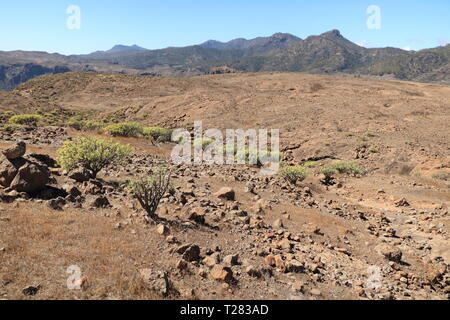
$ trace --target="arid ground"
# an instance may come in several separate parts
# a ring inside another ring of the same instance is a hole
[[[169,156],[174,144],[155,143],[143,138],[114,138],[134,146],[135,154],[125,166],[112,166],[101,172],[97,180],[77,182],[56,165],[50,166],[52,190],[70,191],[63,196],[50,194],[30,195],[5,189],[0,195],[0,298],[7,299],[441,299],[450,298],[450,86],[409,82],[372,80],[347,76],[328,76],[275,73],[213,75],[178,79],[83,73],[68,73],[33,79],[10,92],[0,92],[0,110],[3,118],[10,110],[19,113],[40,113],[55,122],[44,126],[15,128],[13,132],[3,127],[0,132],[0,149],[4,150],[20,140],[26,141],[28,154],[44,154],[54,158],[62,143],[70,138],[89,135],[107,138],[107,134],[70,128],[61,115],[68,112],[88,114],[91,119],[114,121],[132,121],[154,126],[191,129],[194,121],[202,120],[204,129],[280,129],[283,165],[310,164],[309,177],[293,186],[279,176],[260,176],[258,168],[250,166],[192,166],[171,164]],[[166,163],[171,167],[176,192],[164,198],[157,212],[165,221],[154,222],[146,218],[143,210],[121,183],[127,179],[148,174],[157,166]],[[337,174],[332,185],[325,185],[320,169],[336,161],[355,162],[365,174]],[[79,266],[81,290],[68,290],[69,266]],[[222,188],[231,188],[235,196],[217,197]],[[74,198],[70,193],[76,189],[80,193]]]

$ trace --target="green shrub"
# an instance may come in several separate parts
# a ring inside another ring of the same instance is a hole
[[[92,171],[94,178],[105,167],[111,164],[121,164],[127,156],[133,155],[133,147],[113,141],[89,137],[83,137],[81,138],[77,138],[72,141],[68,141],[64,143],[63,147],[58,150],[58,157],[57,159],[62,168],[69,171],[79,167]]]
[[[20,115],[15,115],[9,118],[8,122],[11,124],[22,125],[26,125],[35,126],[39,124],[42,120],[42,116],[41,116],[37,114],[22,114]]]
[[[291,166],[287,167],[280,168],[279,175],[282,177],[287,181],[292,184],[296,184],[298,180],[299,181],[302,181],[306,179],[308,175],[308,171],[306,167],[302,166]]]
[[[77,118],[72,118],[67,121],[66,125],[76,130],[82,130],[83,126],[83,120],[81,120]]]
[[[362,174],[365,172],[357,164],[353,162],[341,161],[336,161],[329,165],[326,169],[340,174],[353,174],[355,175]]]
[[[5,112],[0,112],[0,121],[4,122],[8,122],[9,119],[13,116],[17,114],[16,112],[12,111],[3,111]]]
[[[4,125],[3,129],[7,132],[12,133],[18,130],[23,127],[22,125],[12,124],[7,124],[5,125]]]
[[[449,181],[450,179],[450,173],[445,172],[441,171],[443,172],[439,172],[432,175],[433,180],[434,179],[437,180]]]
[[[11,118],[11,117],[16,115],[16,112],[14,111],[9,110],[7,111],[6,111],[2,114],[5,116],[9,118]]]
[[[321,168],[320,172],[326,176],[324,177],[330,178],[334,175],[338,173],[337,172],[335,169],[328,167],[323,167],[325,168]]]
[[[95,120],[86,120],[82,122],[82,130],[89,131],[95,131],[99,132],[103,130],[105,127],[107,125],[102,122]]]
[[[171,181],[171,173],[165,168],[159,168],[150,176],[131,181],[129,184],[129,188],[138,200],[143,208],[147,213],[149,217],[155,220],[158,218],[156,211],[158,207],[161,200],[167,192],[170,192],[171,186],[170,179]]]
[[[317,166],[317,162],[313,161],[307,161],[303,163],[302,166],[306,168],[315,168]]]
[[[270,160],[273,162],[277,161],[279,162],[283,157],[282,153],[268,150],[264,151],[244,149],[245,150],[240,150],[236,152],[236,159],[239,161],[245,161],[246,164],[255,164],[260,166],[264,163],[270,162]]]
[[[112,136],[125,137],[138,137],[142,135],[143,133],[143,127],[141,124],[132,122],[128,122],[124,123],[112,124],[108,126],[103,130]]]
[[[368,149],[368,152],[373,153],[378,153],[378,149],[376,147],[372,146],[371,145]]]
[[[105,127],[107,125],[100,121],[94,120],[81,120],[80,117],[75,117],[70,119],[67,123],[68,126],[76,130],[83,131],[94,131],[101,132]]]
[[[144,127],[143,129],[143,133],[144,137],[153,139],[154,140],[160,142],[170,142],[172,139],[172,132],[174,132],[170,129],[163,128],[159,127]]]

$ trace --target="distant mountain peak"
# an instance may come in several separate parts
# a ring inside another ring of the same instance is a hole
[[[301,39],[289,33],[284,33],[278,32],[280,33],[276,33],[271,36],[273,38],[291,38],[300,40]]]
[[[335,29],[332,30],[327,32],[326,32],[320,35],[321,36],[330,37],[339,38],[343,38],[343,37],[339,30]]]
[[[214,40],[209,40],[199,45],[206,48],[221,49],[230,49],[249,50],[253,53],[258,52],[266,52],[270,50],[279,49],[285,48],[291,44],[303,40],[293,35],[288,33],[276,33],[271,36],[267,37],[260,37],[252,39],[239,38],[226,42],[222,42]]]
[[[118,44],[120,45],[115,45],[114,47],[107,51],[106,52],[112,53],[116,52],[133,51],[147,51],[147,49],[141,47],[135,44],[131,46],[129,46]]]

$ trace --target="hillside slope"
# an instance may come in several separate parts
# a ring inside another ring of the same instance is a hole
[[[26,141],[27,157],[51,167],[49,185],[36,195],[11,190],[12,183],[0,187],[0,297],[6,299],[278,299],[286,300],[357,299],[387,300],[449,299],[450,267],[450,135],[450,86],[399,81],[383,81],[343,76],[307,75],[287,73],[250,73],[202,76],[189,78],[167,78],[87,73],[66,73],[36,78],[9,92],[0,92],[0,111],[40,112],[46,119],[71,109],[70,117],[86,111],[89,119],[107,122],[128,121],[174,128],[190,128],[193,122],[202,120],[204,129],[251,128],[280,129],[283,166],[301,165],[308,166],[306,179],[293,184],[286,181],[282,175],[263,176],[254,165],[177,165],[169,161],[174,143],[162,143],[141,137],[112,137],[101,131],[76,131],[67,121],[29,126],[7,126],[11,112],[0,114],[0,150],[5,150],[19,141]],[[64,142],[81,136],[113,139],[134,146],[135,155],[128,158],[125,165],[111,165],[101,171],[95,180],[84,181],[55,166],[53,159]],[[158,211],[161,221],[153,222],[125,186],[126,180],[146,177],[162,165],[169,167],[172,173],[174,190],[163,199]],[[67,290],[67,266],[81,267],[83,290]],[[359,168],[353,172],[333,173],[333,183],[328,183],[320,170],[337,162]],[[9,173],[8,159],[2,159],[3,172]]]
[[[110,72],[137,75],[147,75],[187,77],[208,73],[216,67],[228,66],[238,71],[252,72],[273,71],[311,73],[323,74],[346,73],[360,75],[389,77],[405,80],[428,82],[450,83],[450,45],[414,52],[393,48],[384,48],[368,49],[357,45],[348,40],[336,29],[317,36],[311,36],[303,40],[290,34],[278,33],[268,37],[259,37],[251,40],[237,39],[225,43],[211,40],[202,44],[176,48],[172,47],[155,50],[147,50],[136,45],[132,46],[118,45],[107,51],[98,51],[90,54],[65,56],[40,52],[0,52],[0,89],[13,89],[16,85],[38,76],[69,71]]]

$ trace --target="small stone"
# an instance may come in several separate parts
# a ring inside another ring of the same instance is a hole
[[[64,198],[58,197],[60,198],[53,199],[48,201],[47,203],[48,207],[52,209],[52,210],[61,211],[63,210],[64,205],[66,205],[66,201]]]
[[[219,199],[229,200],[230,201],[234,201],[235,199],[235,191],[231,188],[225,187],[221,189],[215,194]]]
[[[87,277],[82,277],[82,278],[75,280],[72,283],[75,288],[78,288],[82,290],[86,290],[86,289],[88,285],[88,281]]]
[[[293,246],[293,245],[288,239],[284,239],[279,242],[278,243],[278,247],[284,250],[290,250]]]
[[[158,271],[154,271],[150,269],[142,269],[139,271],[142,278],[146,283],[150,285],[152,289],[161,294],[164,296],[167,296],[170,290],[170,284],[169,280],[168,275],[166,272]]]
[[[304,283],[301,281],[296,281],[292,286],[292,290],[295,292],[303,292],[304,290]]]
[[[23,294],[27,296],[32,296],[36,295],[41,288],[41,286],[39,285],[35,286],[31,286],[25,287],[22,291]]]
[[[261,272],[254,267],[252,266],[248,266],[246,269],[246,273],[250,276],[256,278],[261,278]]]
[[[164,225],[159,225],[156,230],[158,234],[162,235],[166,235],[170,232],[168,227]]]
[[[246,185],[246,187],[244,191],[247,193],[254,193],[254,190],[256,186],[254,186],[256,185],[250,182],[249,181]]]
[[[399,249],[393,246],[386,244],[379,244],[375,249],[378,253],[386,258],[391,261],[398,262],[400,262],[402,258],[402,251]]]
[[[181,259],[176,262],[176,267],[177,269],[182,271],[187,270],[188,266],[187,262],[185,260]]]
[[[206,278],[208,275],[208,271],[204,268],[200,268],[198,271],[198,275],[203,278]]]
[[[225,265],[230,266],[238,265],[239,263],[239,255],[237,254],[235,255],[228,255],[225,257],[224,257],[223,261]]]
[[[284,272],[286,271],[286,267],[285,263],[282,258],[281,256],[276,256],[275,259],[275,264],[276,268],[280,269],[280,271]]]
[[[218,258],[217,260],[217,255],[215,256],[209,256],[203,259],[202,263],[207,266],[211,268],[215,266],[215,265],[219,263]]]
[[[166,238],[166,241],[170,244],[174,244],[178,243],[178,242],[177,238],[172,235],[168,235]]]
[[[274,221],[273,226],[275,229],[279,229],[284,227],[283,221],[280,219],[278,219]]]
[[[185,298],[190,300],[195,299],[196,295],[194,289],[188,288],[189,289],[184,289],[180,290],[181,295]]]
[[[19,142],[15,145],[7,149],[2,152],[5,157],[10,160],[16,159],[21,157],[25,154],[26,150],[26,146],[25,142],[21,141],[22,142]]]
[[[215,266],[214,266],[210,273],[211,278],[215,280],[227,282],[232,280],[233,276],[233,274],[231,268],[218,265],[217,265]]]
[[[192,209],[187,216],[187,218],[188,220],[196,222],[196,223],[204,225],[206,223],[205,214],[202,210],[201,208],[194,208],[196,209]]]
[[[404,198],[401,199],[396,202],[395,203],[396,206],[399,207],[406,207],[410,206],[409,202]]]
[[[100,196],[95,198],[91,201],[90,206],[94,208],[106,208],[111,206],[109,202],[108,198],[107,198],[103,196]]]
[[[200,247],[196,245],[190,245],[182,254],[182,258],[187,261],[190,262],[199,260],[200,256]]]
[[[269,256],[266,256],[264,260],[265,260],[265,264],[270,266],[275,267],[276,263],[276,261],[275,256],[271,255],[267,255]]]
[[[315,225],[311,224],[307,224],[304,228],[305,228],[305,232],[306,231],[309,233],[316,234],[320,234],[320,228]]]
[[[320,290],[316,289],[312,289],[310,292],[311,295],[316,296],[321,296],[322,294]]]
[[[286,272],[289,273],[304,273],[305,269],[302,263],[296,260],[290,260],[285,263],[286,267]]]

